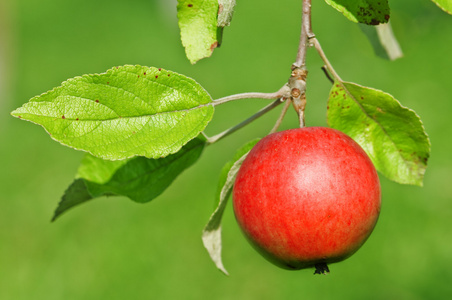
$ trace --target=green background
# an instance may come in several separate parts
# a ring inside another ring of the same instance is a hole
[[[213,56],[192,66],[185,57],[179,38],[174,1],[163,0],[107,1],[6,0],[0,3],[0,157],[2,169],[0,173],[0,299],[341,299],[449,299],[452,295],[452,145],[451,115],[452,18],[429,1],[389,1],[392,9],[391,22],[406,57],[391,63],[375,57],[369,43],[360,29],[322,1],[313,1],[313,28],[332,64],[343,79],[386,91],[421,116],[432,143],[432,152],[423,188],[399,185],[382,178],[383,205],[380,219],[374,232],[362,249],[346,261],[330,266],[331,275],[313,276],[313,270],[291,271],[282,270],[265,261],[248,245],[237,227],[230,204],[226,211],[223,226],[223,255],[225,266],[231,274],[228,278],[215,269],[201,243],[201,232],[213,209],[217,180],[221,168],[242,144],[270,131],[278,114],[277,110],[217,144],[208,147],[199,162],[180,176],[164,194],[148,204],[136,204],[124,198],[101,198],[76,208],[54,223],[50,219],[62,193],[72,180],[83,154],[55,143],[39,126],[12,118],[8,113],[32,97],[53,88],[68,78],[87,73],[102,72],[116,65],[137,64],[160,67],[178,72],[196,79],[215,98],[242,92],[273,92],[286,82],[298,47],[301,1],[239,1],[231,27],[226,28],[222,46],[214,51]],[[326,125],[326,105],[330,84],[320,69],[322,63],[312,48],[308,53],[308,104],[305,120],[309,126]],[[235,124],[268,103],[268,100],[250,99],[220,106],[207,130],[212,135]],[[282,128],[297,127],[296,114],[290,110]]]

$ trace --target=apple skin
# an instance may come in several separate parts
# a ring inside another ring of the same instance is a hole
[[[376,224],[381,206],[381,193],[378,175],[370,159],[361,147],[352,139],[338,130],[322,127],[306,127],[278,132],[267,136],[257,143],[245,159],[237,175],[233,190],[233,207],[237,222],[250,243],[269,261],[282,268],[295,270],[312,267],[328,270],[326,264],[342,261],[349,257],[359,249],[370,235]]]

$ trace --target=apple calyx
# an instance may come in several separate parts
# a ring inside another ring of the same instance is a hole
[[[325,275],[329,273],[330,273],[330,271],[327,264],[325,263],[318,263],[314,265],[315,269],[314,275],[317,274],[321,274]]]

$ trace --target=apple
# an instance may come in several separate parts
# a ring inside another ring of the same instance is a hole
[[[305,127],[270,134],[257,143],[244,160],[237,175],[233,190],[233,207],[235,216],[240,228],[253,246],[268,260],[280,267],[294,270],[315,267],[317,273],[329,272],[327,264],[338,262],[348,258],[360,248],[374,229],[379,215],[381,204],[380,184],[376,170],[367,154],[353,139],[338,130],[322,127]]]

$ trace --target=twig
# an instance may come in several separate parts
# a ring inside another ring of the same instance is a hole
[[[321,68],[328,80],[333,84],[334,84],[334,80],[330,75],[326,66],[325,65],[321,67],[323,68]]]
[[[212,144],[236,131],[241,128],[250,123],[271,110],[282,103],[281,99],[277,99],[277,100],[258,111],[257,113],[240,123],[214,136],[207,138],[207,144]]]
[[[309,45],[309,39],[314,36],[312,32],[311,23],[311,0],[303,0],[302,15],[302,22],[301,29],[299,46],[296,59],[292,66],[292,70],[299,68],[305,68],[306,63],[306,57],[307,49]]]
[[[305,127],[304,116],[304,112],[306,104],[306,80],[307,76],[306,61],[307,49],[310,45],[310,39],[314,37],[311,26],[311,0],[303,0],[302,9],[302,21],[299,45],[296,60],[292,65],[292,73],[288,83],[291,93],[290,99],[299,117],[300,128]]]

